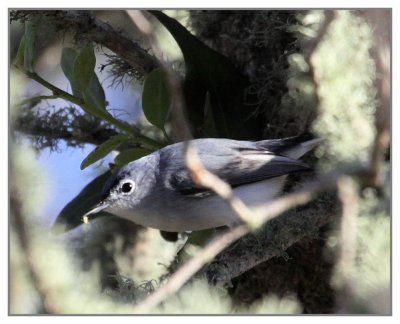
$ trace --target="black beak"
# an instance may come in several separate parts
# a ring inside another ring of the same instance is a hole
[[[86,213],[85,214],[83,217],[85,219],[89,215],[97,213],[103,210],[109,206],[108,204],[103,201],[100,202],[100,203],[96,205]]]

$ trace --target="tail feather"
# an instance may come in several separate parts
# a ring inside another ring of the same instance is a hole
[[[295,159],[299,158],[316,147],[323,139],[315,138],[311,133],[306,133],[301,135],[297,136],[280,139],[276,139],[259,141],[256,143],[257,147],[267,150],[276,154],[286,156]]]
[[[286,156],[294,159],[298,159],[299,158],[308,152],[312,150],[318,146],[318,144],[323,140],[319,138],[315,138],[305,142],[303,142],[287,150],[282,152],[282,154]]]

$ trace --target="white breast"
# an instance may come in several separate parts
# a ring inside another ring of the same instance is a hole
[[[211,196],[194,198],[175,197],[170,199],[154,200],[152,204],[148,204],[143,208],[133,210],[125,209],[112,211],[121,217],[129,219],[144,226],[156,228],[167,231],[178,232],[194,230],[199,230],[227,225],[232,226],[238,223],[239,219],[235,213],[222,198],[212,194]],[[286,176],[279,177],[241,186],[233,189],[235,195],[241,199],[245,204],[252,208],[264,204],[278,195],[281,191]]]

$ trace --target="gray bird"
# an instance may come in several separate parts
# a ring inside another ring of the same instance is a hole
[[[238,218],[228,205],[218,196],[209,190],[194,183],[185,163],[183,142],[167,146],[147,156],[127,164],[110,177],[104,186],[102,201],[88,212],[86,216],[103,210],[144,226],[155,228],[169,232],[184,232],[237,224]],[[225,139],[197,139],[191,141],[204,167],[231,185],[235,194],[249,207],[256,207],[271,200],[280,193],[287,174],[310,169],[308,165],[298,159],[317,145],[320,139],[312,139],[308,134],[289,138],[257,141],[256,142]]]

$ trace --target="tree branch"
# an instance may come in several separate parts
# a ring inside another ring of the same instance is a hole
[[[310,203],[301,208],[295,208],[286,212],[280,216],[273,219],[260,230],[239,241],[233,246],[216,257],[214,261],[204,267],[198,276],[205,276],[210,284],[220,286],[227,284],[234,278],[258,265],[274,257],[282,255],[290,246],[306,237],[314,237],[318,235],[319,228],[331,222],[337,214],[336,194],[332,193],[325,193]]]
[[[391,55],[390,51],[391,37],[390,32],[391,14],[390,9],[381,9],[377,10],[363,10],[359,14],[366,19],[373,29],[374,39],[373,45],[371,49],[371,55],[375,62],[376,68],[376,75],[375,84],[377,91],[377,105],[375,115],[376,134],[371,155],[369,176],[367,179],[369,185],[376,187],[382,187],[384,180],[382,174],[382,168],[385,152],[390,145],[390,131],[391,85],[390,81],[391,73]]]
[[[355,283],[352,277],[354,270],[356,257],[357,237],[357,231],[358,195],[355,188],[355,185],[349,177],[343,177],[338,183],[338,195],[341,207],[340,232],[340,253],[338,261],[338,266],[342,279],[342,283],[337,298],[337,302],[339,313],[350,313],[348,300],[352,300],[355,289],[354,285]]]
[[[33,80],[34,80],[46,88],[53,92],[53,95],[77,105],[81,107],[87,113],[96,117],[103,119],[123,131],[131,135],[141,143],[146,145],[154,149],[160,149],[164,145],[147,136],[140,134],[140,131],[133,126],[129,124],[114,117],[105,110],[96,110],[96,112],[88,108],[87,103],[79,98],[66,92],[50,83],[42,78],[35,72],[30,72],[23,69],[19,68],[20,71]],[[91,111],[90,113],[87,111]]]
[[[146,75],[157,66],[157,60],[137,44],[126,37],[119,32],[115,31],[113,27],[92,15],[90,11],[66,10],[57,10],[45,11],[42,10],[38,11],[22,11],[22,13],[46,17],[46,21],[51,23],[58,29],[64,31],[69,29],[74,31],[78,38],[85,38],[108,48],[121,57],[141,75]]]
[[[317,35],[309,42],[304,54],[304,57],[306,61],[309,65],[311,67],[310,61],[311,63],[312,56],[318,46],[326,34],[331,23],[334,19],[336,15],[335,11],[333,10],[325,10],[324,13],[324,19],[319,28],[317,32]]]
[[[238,221],[246,224],[252,228],[257,228],[258,224],[253,221],[259,217],[255,217],[255,211],[249,209],[234,193],[230,185],[206,169],[202,164],[198,156],[194,147],[187,141],[186,148],[186,164],[191,174],[191,176],[195,183],[201,186],[212,190],[228,204],[238,217]]]
[[[47,147],[56,147],[58,140],[65,140],[69,146],[77,146],[87,144],[99,145],[113,136],[120,134],[115,129],[108,126],[100,120],[94,117],[85,115],[77,114],[69,108],[56,111],[52,114],[43,114],[30,110],[24,110],[16,119],[13,123],[13,128],[20,133],[37,138],[38,148]]]
[[[250,232],[248,225],[239,225],[216,238],[209,243],[192,258],[184,264],[174,273],[169,278],[168,282],[135,307],[134,313],[146,313],[152,308],[158,305],[171,295],[175,293],[195,274],[208,262],[214,258],[218,254],[234,242]],[[318,194],[324,191],[334,188],[337,182],[344,174],[333,173],[316,180],[310,183],[302,189],[275,200],[261,207],[255,215],[258,215],[257,223],[262,224],[273,219],[282,213],[294,207],[308,203]],[[271,252],[269,258],[276,255],[276,250],[275,253]],[[218,282],[226,282],[226,277]],[[302,231],[298,227],[297,231]],[[236,258],[236,263],[240,260]]]

